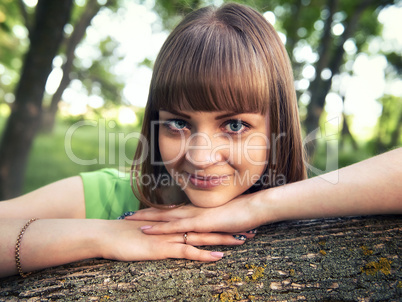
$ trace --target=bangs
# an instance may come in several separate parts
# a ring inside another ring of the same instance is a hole
[[[261,54],[257,53],[258,49],[251,44],[256,42],[246,38],[241,28],[230,27],[219,20],[228,16],[220,16],[210,8],[199,11],[207,16],[194,22],[189,22],[183,27],[176,28],[176,32],[165,43],[158,57],[169,58],[162,60],[156,60],[149,99],[152,108],[169,110],[210,111],[255,112],[264,114],[268,111],[269,97],[269,89],[268,84],[270,77],[263,68],[264,63],[259,61]]]

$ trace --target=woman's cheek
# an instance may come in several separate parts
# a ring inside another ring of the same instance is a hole
[[[175,162],[178,161],[184,148],[183,143],[181,139],[172,138],[165,135],[159,135],[159,149],[161,154],[162,160],[165,164],[165,166],[169,166],[174,165]]]
[[[267,163],[268,156],[267,143],[263,137],[258,136],[247,140],[246,141],[243,146],[242,163],[243,165],[254,166],[259,166],[264,167]]]

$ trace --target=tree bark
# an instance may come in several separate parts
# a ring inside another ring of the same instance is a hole
[[[7,122],[0,146],[0,200],[14,197],[20,194],[21,192],[26,165],[31,146],[40,124],[43,97],[46,81],[52,67],[52,61],[57,52],[63,36],[63,29],[69,18],[72,4],[72,0],[62,0],[58,1],[48,0],[42,0],[37,3],[35,21],[35,25],[30,34],[30,47],[25,59],[21,76],[15,95],[16,99],[12,107],[12,111]]]
[[[119,262],[97,259],[79,262],[37,272],[25,279],[15,276],[0,280],[0,301],[44,301],[59,300],[100,301],[282,301],[400,301],[402,294],[402,216],[373,216],[284,222],[261,227],[256,237],[247,241],[244,245],[235,247],[214,247],[213,250],[225,251],[225,258],[215,263],[204,263],[186,260],[172,260],[137,262]]]

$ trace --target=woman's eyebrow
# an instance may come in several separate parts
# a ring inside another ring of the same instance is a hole
[[[230,112],[232,113],[228,113],[220,115],[215,117],[215,120],[223,119],[228,117],[232,117],[232,116],[240,114],[241,113],[235,112]]]
[[[189,119],[191,119],[191,116],[188,115],[181,112],[177,111],[173,109],[169,109],[171,110],[162,110],[160,111],[165,111],[169,113],[183,117]],[[235,115],[242,114],[239,112],[229,112],[231,113],[227,113],[220,115],[216,116],[215,119],[216,120],[222,119],[234,116]]]
[[[185,114],[172,109],[170,110],[159,110],[161,111],[165,111],[169,113],[183,117],[188,119],[192,119],[191,118],[190,116]]]

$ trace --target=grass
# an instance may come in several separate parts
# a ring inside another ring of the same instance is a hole
[[[324,143],[318,144],[314,157],[311,164],[314,168],[327,172],[344,167],[348,166],[355,163],[362,161],[371,157],[374,155],[367,147],[359,146],[358,150],[353,149],[350,144],[346,143],[342,146],[339,145],[339,141],[334,141],[330,147]],[[315,176],[314,172],[310,175],[311,176]],[[363,146],[366,144],[362,143]],[[328,147],[330,148],[328,151]]]

